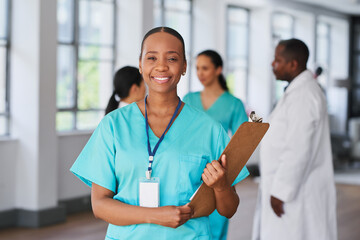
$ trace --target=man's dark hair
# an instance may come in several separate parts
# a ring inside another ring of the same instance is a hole
[[[283,54],[284,56],[288,61],[295,60],[299,63],[299,68],[303,68],[306,69],[307,62],[309,57],[309,50],[305,43],[302,41],[298,39],[292,38],[293,39],[284,40],[280,41],[278,45],[280,45],[284,46]]]

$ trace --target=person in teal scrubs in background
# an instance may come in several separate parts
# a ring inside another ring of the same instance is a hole
[[[227,133],[233,135],[242,123],[248,120],[248,118],[243,104],[241,100],[235,97],[228,92],[225,79],[222,73],[223,63],[221,56],[215,51],[209,49],[198,54],[196,66],[198,78],[204,87],[203,91],[199,92],[188,93],[184,98],[184,102],[205,112],[215,120],[221,123]],[[228,224],[228,219],[222,216],[215,210],[210,216],[210,222],[213,239],[218,240],[224,240],[227,238]],[[242,180],[249,175],[249,173],[244,171],[240,177]]]
[[[139,70],[148,87],[149,93],[145,100],[133,103],[109,113],[103,118],[70,170],[91,188],[91,198],[93,211],[95,216],[109,223],[105,239],[212,239],[208,217],[192,218],[193,211],[188,204],[191,196],[203,182],[214,190],[218,213],[230,218],[236,211],[240,200],[233,185],[240,181],[243,172],[247,172],[246,166],[233,183],[227,182],[227,171],[226,156],[221,154],[230,139],[221,125],[206,114],[182,102],[177,94],[177,84],[186,71],[185,45],[182,36],[172,28],[160,27],[151,30],[143,38],[139,63]],[[154,196],[160,199],[151,207],[140,205],[149,200],[153,200]],[[140,194],[148,183],[153,184],[147,190],[147,195]],[[221,158],[221,162],[214,160]]]

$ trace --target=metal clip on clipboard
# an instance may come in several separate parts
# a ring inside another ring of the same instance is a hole
[[[251,112],[249,117],[250,117],[251,122],[262,123],[263,118],[258,117],[255,113],[255,111],[253,111]]]

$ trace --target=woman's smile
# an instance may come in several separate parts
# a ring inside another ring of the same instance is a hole
[[[154,76],[150,78],[153,79],[156,83],[160,84],[164,84],[170,81],[171,77],[165,76],[167,77],[161,76]]]

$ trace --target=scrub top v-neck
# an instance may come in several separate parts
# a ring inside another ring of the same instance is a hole
[[[147,140],[144,117],[135,102],[125,107],[115,110],[104,117],[94,132],[72,167],[71,171],[89,186],[95,183],[115,193],[113,198],[127,204],[139,206],[138,195],[138,179],[144,177],[148,164]],[[168,131],[156,154],[156,159],[153,164],[152,176],[160,178],[160,206],[174,205],[179,206],[188,203],[191,196],[201,184],[201,175],[207,163],[219,158],[229,139],[221,125],[202,112],[185,104]],[[208,217],[202,217],[190,220],[183,225],[175,229],[153,224],[140,224],[124,226],[109,225],[105,239],[211,239],[210,227]],[[153,147],[159,139],[149,127],[149,139]],[[234,184],[240,181],[239,176],[234,182]]]
[[[229,92],[225,91],[222,95],[220,95],[216,101],[207,109],[204,108],[202,103],[201,96],[201,92],[197,92],[189,93],[184,97],[183,101],[200,110],[205,112],[217,121],[221,123],[227,133],[230,129],[232,136],[236,132],[237,128],[244,122],[248,120],[247,114],[246,114],[244,106],[241,100],[233,96]]]

